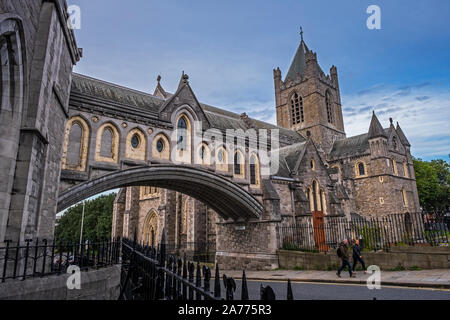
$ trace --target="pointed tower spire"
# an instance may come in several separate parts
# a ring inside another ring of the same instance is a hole
[[[398,121],[397,124],[396,131],[402,144],[409,147],[411,146],[403,131],[399,125]]]
[[[383,137],[387,138],[383,128],[381,124],[376,116],[374,110],[373,113],[369,129],[368,134],[368,139],[371,139],[379,137]]]
[[[293,60],[290,67],[288,72],[284,81],[290,80],[292,81],[296,80],[299,76],[303,76],[305,72],[306,68],[306,54],[309,50],[304,41],[303,36],[303,31],[302,26],[300,29],[301,41]]]

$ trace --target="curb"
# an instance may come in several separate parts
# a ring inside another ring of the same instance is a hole
[[[450,289],[450,284],[421,283],[405,282],[381,281],[380,285],[400,287],[419,288],[449,289]],[[365,280],[351,280],[315,279],[301,279],[289,278],[293,283],[296,282],[296,283],[307,282],[330,284],[351,284],[364,285],[368,282]],[[273,281],[286,281],[289,279],[270,279],[258,277],[246,277],[247,281],[266,281],[264,282]],[[242,280],[242,276],[234,278],[236,280]],[[215,279],[212,276],[211,279]]]

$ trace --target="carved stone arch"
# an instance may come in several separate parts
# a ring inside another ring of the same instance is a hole
[[[169,137],[163,132],[157,132],[154,137],[152,141],[152,158],[169,160],[171,157],[171,145]]]
[[[97,131],[96,144],[95,161],[101,162],[118,163],[119,155],[120,132],[116,125],[112,122],[108,121],[101,125]],[[111,135],[111,145],[109,145],[109,141],[103,141],[103,139],[108,136],[104,133],[107,129]],[[107,148],[108,153],[110,149],[110,157],[101,151],[106,151]],[[104,143],[108,143],[108,145],[102,144]]]
[[[147,145],[147,137],[144,131],[140,127],[135,127],[129,131],[126,138],[126,142],[125,157],[130,159],[146,161]]]
[[[66,125],[64,141],[63,147],[62,166],[62,170],[82,171],[82,172],[86,171],[87,162],[89,145],[89,141],[91,129],[88,121],[81,115],[77,115],[72,117],[67,121]],[[73,130],[75,125],[79,126],[81,130],[81,134],[78,141],[73,139]],[[78,157],[79,161],[75,163],[71,159],[76,153],[78,153]],[[71,156],[70,153],[73,153]]]
[[[11,120],[21,120],[21,113],[25,111],[24,107],[26,104],[24,92],[27,90],[26,73],[26,47],[24,44],[25,39],[21,17],[11,14],[0,14],[0,105],[0,113],[9,113]]]
[[[158,213],[155,209],[151,209],[145,218],[143,226],[142,235],[142,240],[145,244],[152,245],[156,245],[156,243],[158,232]]]

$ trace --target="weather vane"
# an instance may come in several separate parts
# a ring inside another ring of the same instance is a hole
[[[300,28],[300,33],[302,42],[303,40],[303,30],[301,26]]]

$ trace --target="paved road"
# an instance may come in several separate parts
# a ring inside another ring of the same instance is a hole
[[[426,289],[399,287],[382,286],[381,290],[369,290],[365,285],[341,284],[330,284],[302,283],[298,282],[292,284],[294,299],[299,300],[329,300],[340,299],[363,300],[372,300],[375,298],[378,300],[450,300],[450,290]],[[274,289],[277,299],[285,300],[287,292],[287,281],[277,282],[248,281],[248,286],[250,299],[259,299],[260,285],[263,284],[263,286],[269,285]],[[237,288],[235,294],[235,299],[240,299],[241,295],[241,281],[237,281]],[[223,290],[223,283],[221,283],[222,287]]]

